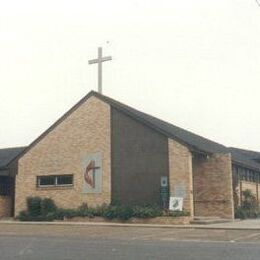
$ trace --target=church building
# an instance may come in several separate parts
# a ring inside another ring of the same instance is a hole
[[[0,217],[16,216],[26,208],[26,198],[33,196],[48,197],[53,199],[59,208],[77,208],[83,203],[93,206],[116,202],[124,205],[161,204],[161,188],[163,180],[168,190],[168,196],[179,197],[183,198],[183,207],[193,216],[208,216],[234,219],[234,207],[241,202],[241,193],[243,189],[248,188],[252,190],[259,200],[259,193],[258,186],[260,179],[260,153],[226,147],[142,112],[96,92],[91,91],[48,129],[27,147],[0,149]]]

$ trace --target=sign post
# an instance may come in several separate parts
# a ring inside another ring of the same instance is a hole
[[[168,178],[166,176],[162,176],[160,182],[161,182],[160,189],[160,195],[161,201],[163,208],[167,208],[167,206],[169,199],[169,195]]]

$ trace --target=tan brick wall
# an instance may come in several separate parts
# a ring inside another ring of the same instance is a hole
[[[29,196],[51,197],[59,207],[68,208],[75,208],[85,202],[92,206],[99,204],[111,202],[111,166],[110,155],[111,151],[110,136],[110,106],[95,97],[91,97],[79,107],[62,122],[51,131],[40,141],[25,154],[18,162],[18,174],[16,178],[15,209],[15,216],[22,210],[26,208],[26,198]],[[82,158],[88,153],[102,152],[103,175],[102,184],[102,193],[96,194],[82,194],[83,178]],[[74,184],[73,188],[36,188],[36,176],[43,175],[58,175],[61,174],[74,174]]]
[[[169,155],[169,180],[170,196],[175,196],[175,192],[176,185],[184,185],[186,188],[186,196],[184,199],[184,209],[188,210],[193,217],[193,196],[192,173],[192,155],[188,148],[175,141],[171,139],[168,139]]]
[[[231,155],[227,154],[215,154],[207,158],[201,156],[199,157],[195,155],[193,159],[193,178],[195,214],[197,216],[214,216],[225,218],[234,218],[233,198],[232,185]]]
[[[6,217],[10,217],[11,215],[11,210],[12,200],[10,196],[0,196],[0,218]]]

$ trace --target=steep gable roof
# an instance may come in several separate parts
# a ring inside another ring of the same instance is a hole
[[[106,96],[100,94],[92,90],[60,118],[50,127],[27,147],[23,150],[15,157],[7,164],[9,164],[13,161],[20,158],[24,154],[29,150],[42,139],[51,131],[62,122],[90,97],[94,96],[99,99],[108,104],[115,109],[125,114],[159,132],[166,136],[182,143],[189,147],[192,151],[204,153],[208,154],[219,153],[232,153],[232,160],[239,163],[251,168],[260,170],[260,164],[257,163],[251,160],[242,154],[236,152],[229,149],[223,145],[215,142],[169,123],[147,114],[142,112]]]
[[[197,151],[208,153],[228,153],[226,147],[222,145],[191,132],[183,129],[174,125],[147,114],[128,106],[115,100],[100,94],[96,92],[93,92],[94,95],[118,110],[148,125],[158,131],[159,131],[169,137],[177,140],[185,144],[191,148]]]

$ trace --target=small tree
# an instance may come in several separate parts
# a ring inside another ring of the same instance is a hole
[[[257,199],[251,191],[251,190],[248,189],[242,192],[242,201],[241,206],[236,209],[235,216],[237,218],[243,219],[248,218],[256,218],[260,216],[259,208]]]
[[[255,196],[254,197],[253,193],[248,189],[242,192],[243,196],[242,207],[246,210],[250,211],[253,210],[257,210],[258,208],[257,200]]]

